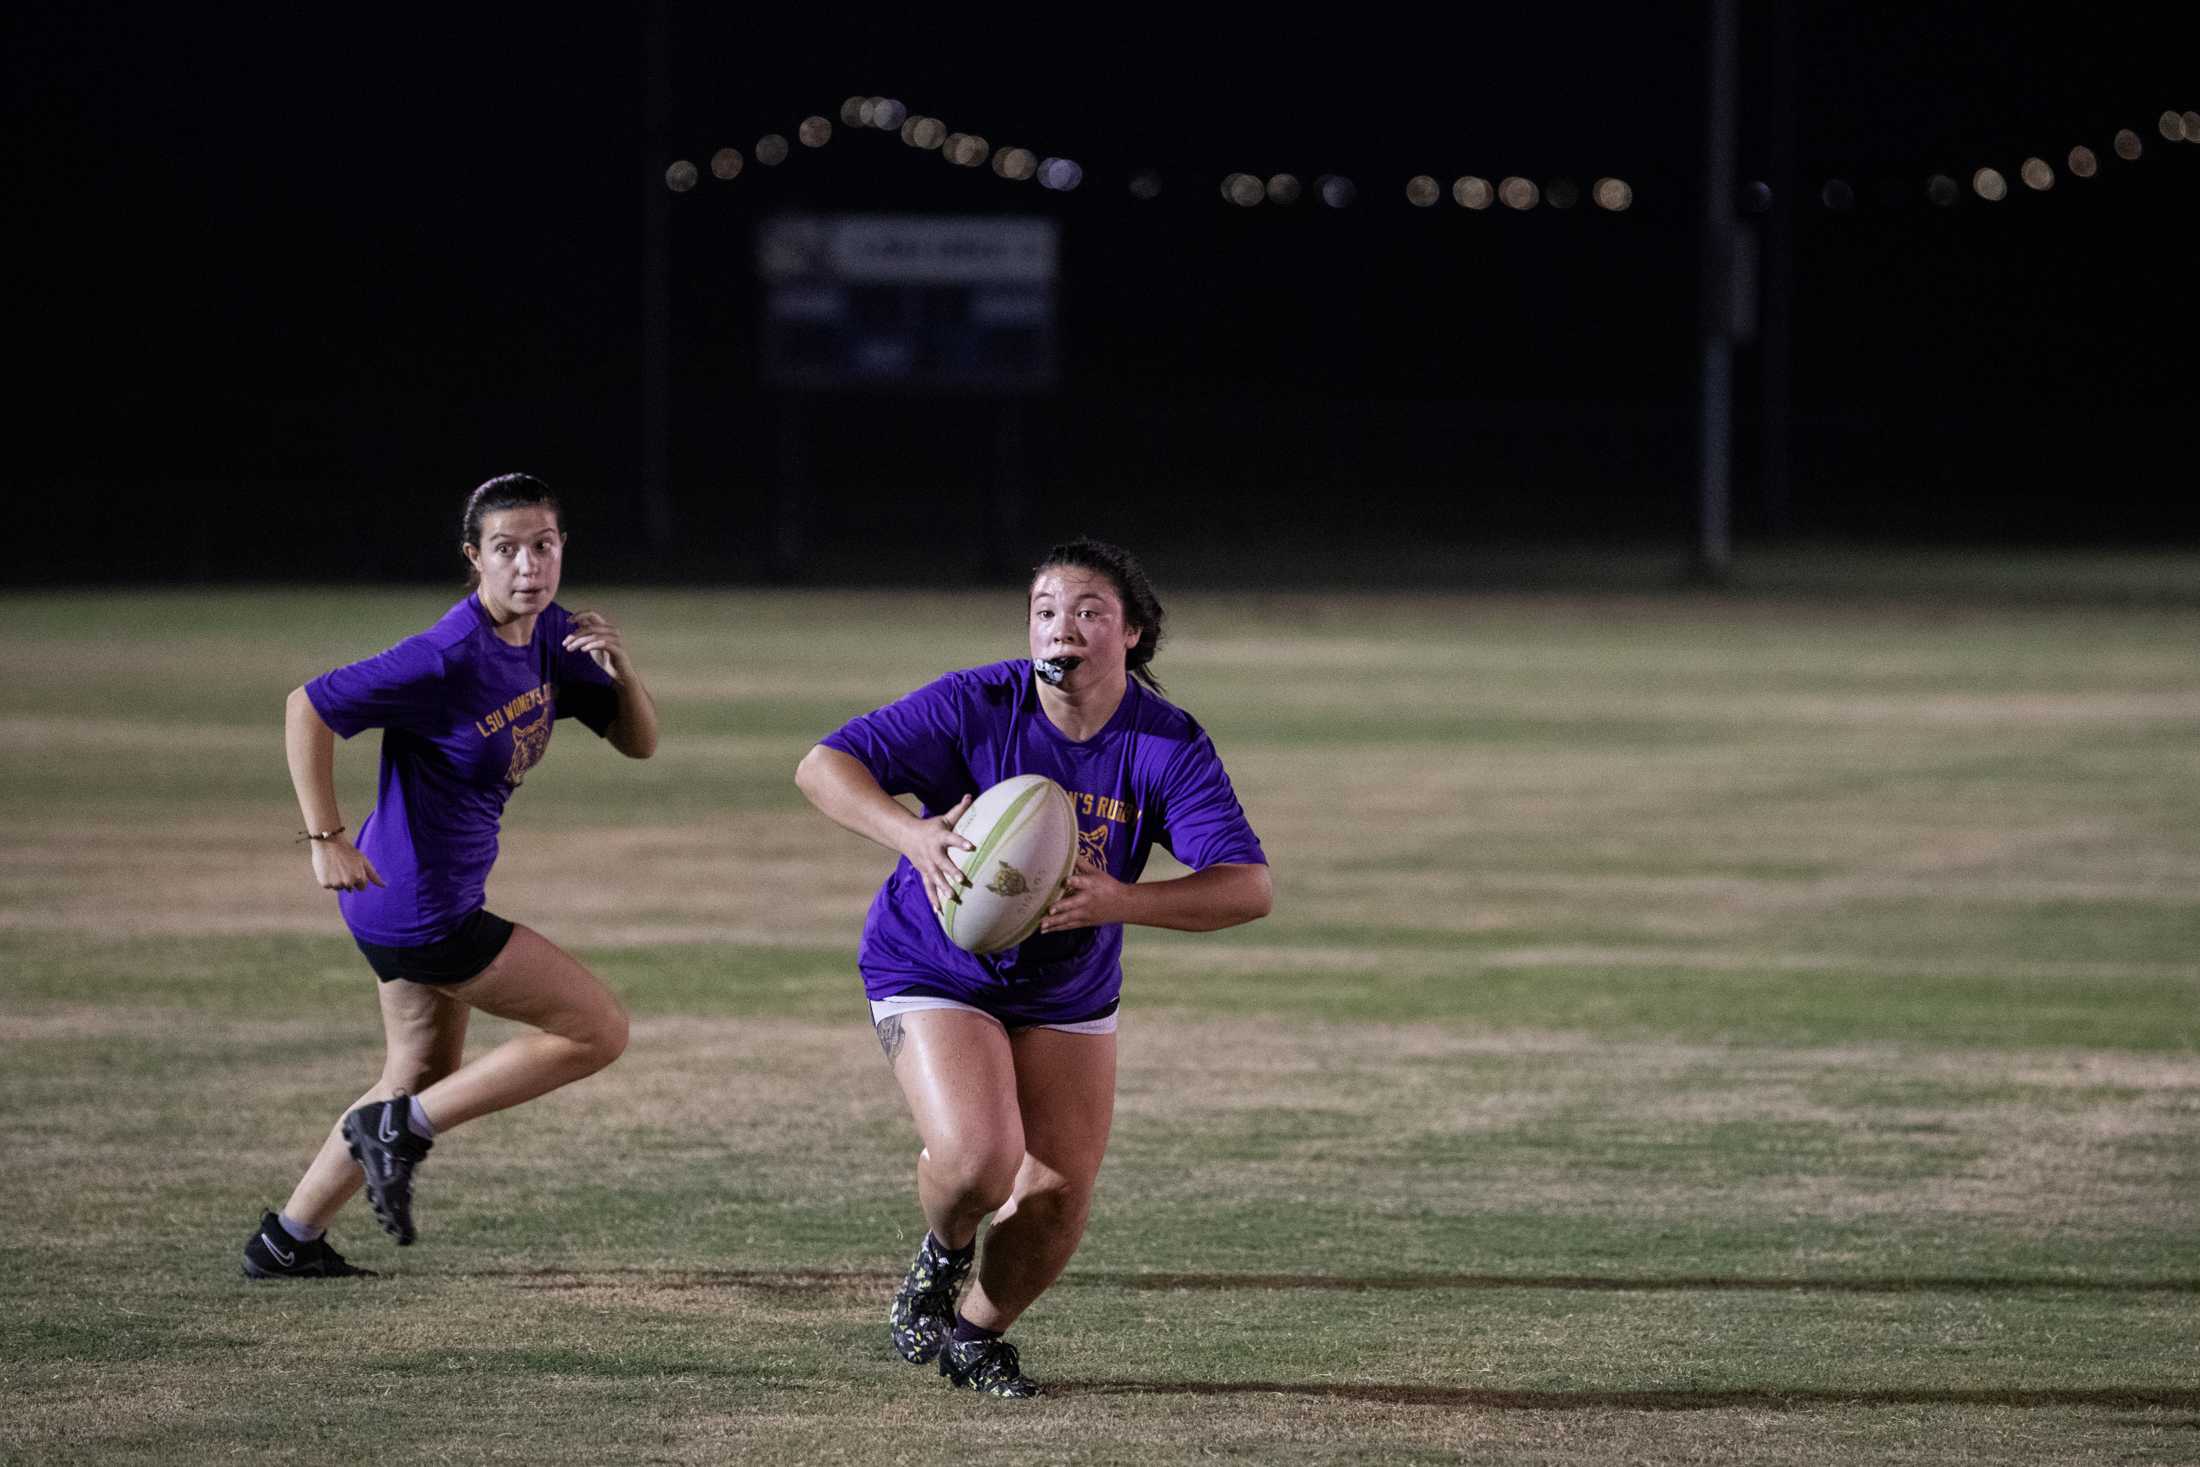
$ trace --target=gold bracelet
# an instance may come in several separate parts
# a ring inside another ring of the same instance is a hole
[[[340,824],[330,830],[318,832],[302,830],[298,833],[295,843],[302,841],[327,841],[342,833],[347,828]]]

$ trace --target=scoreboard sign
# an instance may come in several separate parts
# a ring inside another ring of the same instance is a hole
[[[807,389],[883,388],[1031,392],[1053,387],[1056,376],[1056,284],[1059,241],[1056,221],[1036,217],[782,214],[761,221],[756,238],[758,274],[763,288],[761,344],[765,380],[775,385]]]

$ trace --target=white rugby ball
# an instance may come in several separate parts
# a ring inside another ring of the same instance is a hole
[[[960,901],[945,903],[938,917],[946,936],[956,947],[974,954],[988,954],[1020,943],[1032,934],[1073,873],[1078,851],[1078,833],[1068,793],[1046,776],[1029,774],[1010,777],[981,792],[954,826],[976,849],[952,853],[971,883],[960,892]]]

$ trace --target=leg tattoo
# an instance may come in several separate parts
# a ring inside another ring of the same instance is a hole
[[[885,1056],[891,1068],[896,1062],[905,1038],[901,1016],[888,1016],[877,1024],[876,1030]]]

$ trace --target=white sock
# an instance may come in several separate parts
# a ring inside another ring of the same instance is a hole
[[[293,1239],[300,1242],[309,1242],[317,1240],[323,1236],[325,1229],[297,1221],[285,1213],[278,1213],[279,1226]]]
[[[413,1133],[423,1139],[432,1139],[436,1132],[435,1126],[428,1117],[417,1096],[409,1096],[409,1125]]]

